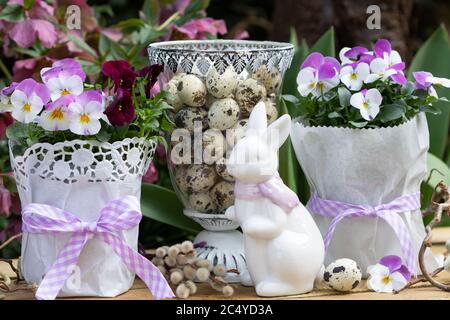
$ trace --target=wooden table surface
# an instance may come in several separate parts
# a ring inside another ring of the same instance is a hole
[[[418,283],[411,288],[405,290],[397,294],[381,294],[370,291],[366,288],[365,280],[358,287],[350,293],[343,294],[325,287],[318,288],[308,294],[298,295],[280,298],[261,298],[256,295],[253,287],[244,287],[240,285],[233,285],[236,294],[226,299],[235,300],[292,299],[339,300],[364,300],[368,299],[373,300],[416,299],[426,300],[431,299],[441,299],[450,300],[450,292],[445,292],[432,286],[427,282]],[[113,299],[120,300],[145,300],[152,299],[152,295],[140,279],[137,278],[131,290]],[[221,300],[225,298],[222,294],[213,290],[207,284],[199,284],[197,294],[190,297],[190,299],[205,300]],[[450,228],[441,228],[438,230],[434,231],[433,242],[433,252],[438,253],[446,252],[444,244],[447,239],[450,239]],[[32,290],[19,289],[13,292],[5,293],[4,300],[22,300],[35,299]],[[450,272],[443,271],[437,278],[444,283],[450,284]],[[4,263],[0,263],[0,270],[5,271],[9,271],[9,267]],[[79,299],[101,299],[99,298],[76,298]]]

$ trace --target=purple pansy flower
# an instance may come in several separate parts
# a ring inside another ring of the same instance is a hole
[[[379,263],[368,267],[367,273],[370,274],[367,283],[369,288],[377,292],[391,293],[398,290],[402,289],[408,282],[411,278],[411,274],[407,267],[403,265],[400,257],[394,255],[390,255],[382,258]]]
[[[12,103],[11,105],[10,97],[13,91],[14,91],[18,84],[17,82],[12,82],[10,85],[0,90],[0,113],[7,112],[11,112],[13,108]]]
[[[329,57],[325,57],[321,54],[317,52],[313,52],[307,57],[301,66],[301,70],[297,78],[298,90],[301,95],[305,97],[311,93],[314,96],[318,97],[335,87],[339,84],[339,79],[338,75],[341,67],[339,63],[335,58]]]
[[[403,62],[399,53],[391,48],[391,45],[389,41],[384,39],[380,39],[375,43],[374,50],[375,58],[370,63],[370,67],[372,74],[367,78],[366,82],[370,83],[380,79],[384,80],[388,78],[392,79],[396,83],[401,85],[405,84],[407,80],[403,72],[405,68],[405,63]]]
[[[39,114],[43,107],[50,99],[50,94],[46,86],[37,82],[32,79],[25,79],[17,85],[11,96],[11,103],[13,106],[12,115],[18,122],[29,123],[35,120],[36,116]]]
[[[105,113],[111,125],[118,127],[130,124],[135,118],[135,110],[133,104],[133,100],[131,95],[129,91],[121,88],[119,88],[115,100],[106,108]]]
[[[70,120],[69,115],[69,104],[75,100],[75,96],[70,94],[59,97],[56,101],[49,103],[45,107],[45,109],[39,117],[39,123],[41,127],[48,131],[63,131],[69,129],[69,124]]]
[[[83,135],[92,135],[98,133],[101,128],[100,120],[104,115],[104,100],[101,92],[97,90],[92,90],[84,92],[75,98],[75,101],[69,105],[70,119],[70,131],[76,134]]]

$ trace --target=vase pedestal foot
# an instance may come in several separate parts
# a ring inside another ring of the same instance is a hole
[[[239,274],[229,272],[223,277],[227,282],[234,283],[241,283],[244,285],[251,285],[251,281],[249,277],[245,258],[244,241],[242,233],[236,230],[224,231],[210,231],[204,230],[199,233],[194,240],[194,244],[206,243],[203,247],[196,248],[197,254],[199,258],[208,260],[214,265],[219,264],[223,264],[227,270],[234,269],[238,270]]]

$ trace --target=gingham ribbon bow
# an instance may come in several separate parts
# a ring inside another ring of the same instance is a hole
[[[56,260],[44,277],[36,293],[36,299],[54,300],[72,272],[86,243],[92,238],[100,239],[111,246],[114,251],[128,268],[136,273],[146,284],[156,299],[173,297],[174,295],[163,275],[151,262],[125,243],[123,239],[117,235],[121,231],[130,229],[138,225],[142,217],[138,199],[132,196],[127,196],[111,201],[101,210],[98,220],[94,222],[84,222],[70,212],[49,205],[33,203],[26,206],[22,211],[23,231],[31,233],[72,233],[72,236],[58,255]]]
[[[374,207],[366,205],[357,205],[336,201],[321,199],[316,193],[312,193],[311,198],[307,204],[308,208],[316,214],[333,218],[329,226],[324,239],[325,248],[327,249],[331,241],[336,227],[343,218],[350,217],[378,217],[384,220],[394,231],[399,241],[405,261],[406,266],[408,267],[409,271],[415,274],[417,269],[416,262],[409,231],[404,222],[398,213],[408,211],[416,210],[420,208],[420,192],[412,194],[405,195],[395,199],[387,204],[382,204]]]

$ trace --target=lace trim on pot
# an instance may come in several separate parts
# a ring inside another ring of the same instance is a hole
[[[153,141],[134,137],[111,143],[103,143],[96,141],[75,140],[62,142],[54,144],[44,143],[37,143],[26,150],[23,156],[14,157],[10,146],[10,153],[11,161],[18,186],[24,190],[28,189],[28,180],[31,175],[37,175],[42,178],[71,184],[79,181],[98,182],[105,182],[124,181],[145,174],[150,164],[157,144]]]

